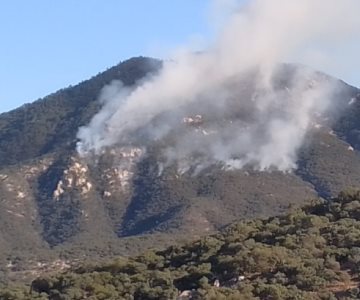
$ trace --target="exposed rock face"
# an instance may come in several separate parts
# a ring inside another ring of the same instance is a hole
[[[80,191],[81,195],[85,197],[89,193],[92,188],[92,183],[88,179],[87,172],[88,174],[88,167],[80,162],[75,157],[71,157],[71,163],[69,167],[63,171],[62,179],[58,183],[53,193],[53,198],[58,201],[62,195],[68,190],[70,191],[76,189]]]
[[[145,150],[137,147],[120,147],[122,148],[111,149],[108,155],[112,156],[112,168],[104,170],[104,178],[109,184],[111,189],[119,188],[125,192],[129,187],[135,171],[136,165],[141,159],[145,152]]]

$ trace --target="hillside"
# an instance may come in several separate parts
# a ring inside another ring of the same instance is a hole
[[[0,114],[0,166],[4,166],[21,163],[55,151],[68,150],[73,150],[73,145],[79,127],[88,123],[92,117],[99,108],[99,103],[96,101],[102,88],[114,80],[121,80],[126,85],[133,85],[139,80],[143,78],[151,72],[153,73],[160,68],[161,62],[157,60],[139,57],[128,60],[97,75],[92,78],[72,87],[65,88],[33,103],[24,105],[17,109],[6,113]]]
[[[208,128],[220,128],[225,123],[243,117],[236,110],[222,119],[204,116],[198,111],[180,117],[180,130],[171,133],[165,139],[152,143],[146,151],[137,145],[110,148],[96,156],[80,157],[76,150],[76,135],[80,126],[86,125],[100,108],[100,103],[96,101],[102,88],[114,80],[121,80],[125,85],[130,87],[147,76],[153,76],[161,67],[161,61],[147,58],[133,58],[73,87],[69,87],[30,104],[0,115],[0,280],[17,279],[26,280],[41,273],[43,264],[49,266],[59,260],[66,266],[76,259],[102,259],[113,256],[138,253],[151,246],[163,247],[179,240],[189,240],[214,232],[235,221],[278,215],[286,212],[290,206],[301,206],[306,200],[318,197],[330,199],[346,188],[357,187],[360,181],[359,133],[360,91],[338,80],[324,75],[314,74],[316,81],[331,80],[341,87],[335,94],[335,108],[322,124],[314,124],[299,154],[298,169],[294,172],[285,173],[277,171],[259,172],[250,167],[229,170],[213,164],[200,172],[181,172],[171,164],[160,171],[162,146],[174,143],[183,132],[194,132],[194,136],[205,135]],[[235,81],[235,95],[252,97],[251,76],[240,82]],[[294,66],[285,66],[279,74],[278,89],[286,93]]]
[[[226,228],[220,233],[189,243],[160,250],[148,251],[139,256],[127,258],[122,257],[108,263],[86,265],[54,276],[39,278],[33,281],[31,288],[6,289],[0,292],[0,299],[180,299],[310,299],[360,299],[360,192],[343,192],[331,201],[316,200],[283,216],[239,222]]]

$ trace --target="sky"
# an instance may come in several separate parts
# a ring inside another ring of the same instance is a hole
[[[139,55],[166,58],[173,50],[185,45],[193,50],[203,50],[214,38],[217,27],[215,15],[212,0],[62,0],[53,1],[45,0],[5,0],[0,2],[0,80],[1,84],[0,95],[0,112],[7,111],[38,99],[67,86],[76,84],[128,58]],[[360,41],[357,47],[353,48],[347,53],[339,53],[338,56],[345,56],[359,66],[350,70],[340,65],[324,70],[356,86],[360,86],[360,72],[353,71],[360,68],[360,61],[357,57],[360,50]],[[241,4],[247,0],[216,0],[220,2],[237,2]]]
[[[212,36],[212,30],[209,24],[209,0],[75,0],[50,1],[46,0],[3,0],[0,5],[0,37],[1,41],[0,54],[0,112],[4,112],[47,95],[57,90],[82,81],[128,58],[139,55],[161,57],[182,44],[202,44]]]

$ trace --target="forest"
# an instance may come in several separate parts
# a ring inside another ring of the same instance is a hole
[[[27,285],[10,285],[1,288],[0,299],[50,299],[54,300],[79,299],[230,299],[320,299],[360,299],[360,191],[349,190],[330,200],[312,200],[301,208],[295,208],[289,213],[280,216],[239,222],[224,228],[220,233],[181,245],[174,245],[162,250],[149,250],[135,257],[119,257],[113,261],[83,265],[55,275],[39,277]]]

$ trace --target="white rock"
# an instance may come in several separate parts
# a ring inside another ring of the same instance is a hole
[[[18,191],[17,196],[17,198],[22,199],[26,198],[25,197],[25,193],[24,193],[20,191]]]
[[[79,177],[76,182],[77,187],[78,186],[81,186],[85,184],[86,183],[86,179],[83,177]]]
[[[87,183],[83,186],[82,187],[82,194],[86,194],[91,190],[92,186],[93,185],[89,182],[85,182]]]
[[[7,210],[5,211],[17,217],[24,218],[24,215],[19,213],[14,212],[10,210]]]
[[[12,184],[8,183],[7,185],[6,183],[6,187],[8,191],[13,192],[14,190],[14,186]]]
[[[186,299],[191,299],[192,295],[192,291],[188,290],[184,290],[186,291],[182,291],[179,295],[177,299],[179,300]]]
[[[103,196],[106,197],[111,197],[112,194],[108,191],[104,191]]]
[[[63,188],[63,182],[64,181],[60,180],[57,185],[57,187],[53,194],[53,196],[57,201],[59,198],[65,191]]]
[[[72,177],[68,177],[66,178],[68,187],[71,187],[73,183],[73,178]]]

